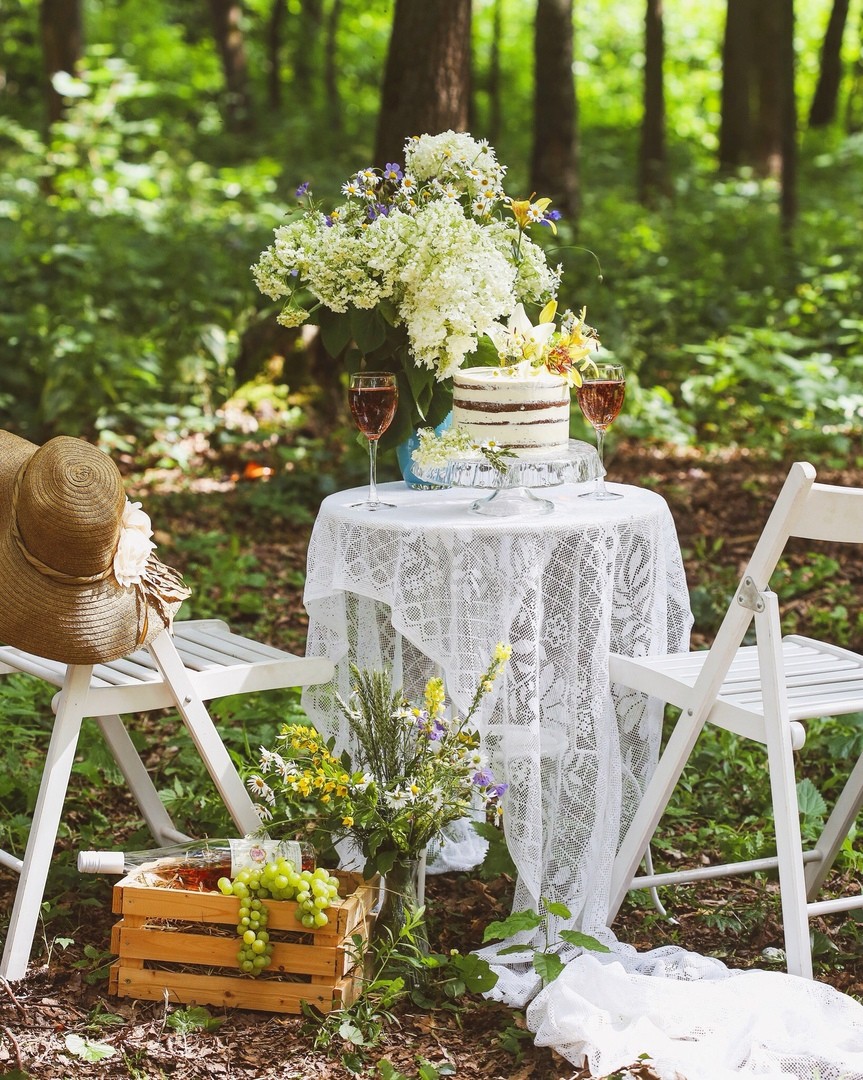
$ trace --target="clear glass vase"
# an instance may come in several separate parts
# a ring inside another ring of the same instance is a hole
[[[426,924],[424,919],[411,931],[410,940],[403,939],[403,931],[408,921],[415,916],[420,907],[417,894],[417,860],[403,859],[395,862],[384,878],[384,893],[380,909],[375,922],[371,941],[381,948],[387,949],[402,938],[400,951],[408,951],[411,943],[422,955],[428,955],[429,949]]]

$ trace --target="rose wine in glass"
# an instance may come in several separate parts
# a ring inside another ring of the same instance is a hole
[[[392,508],[394,504],[382,502],[378,496],[376,481],[377,442],[392,422],[398,401],[398,388],[395,374],[386,372],[359,372],[351,376],[349,390],[349,405],[356,425],[368,440],[370,465],[369,497],[366,501],[353,505],[358,508],[374,511],[381,509]]]
[[[585,418],[595,430],[599,460],[602,467],[605,432],[621,411],[625,394],[625,371],[621,364],[599,362],[593,365],[592,372],[584,376],[582,385],[577,390],[578,403]],[[604,477],[599,476],[593,491],[584,493],[582,497],[598,500],[609,500],[621,498],[620,494],[609,491],[605,486]]]

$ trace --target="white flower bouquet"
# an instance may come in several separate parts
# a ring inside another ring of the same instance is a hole
[[[561,270],[549,266],[544,250],[526,234],[532,224],[553,227],[557,212],[548,210],[549,200],[514,200],[503,191],[505,168],[498,163],[493,148],[467,134],[448,132],[411,138],[405,146],[405,169],[391,162],[383,169],[363,168],[341,186],[346,200],[327,214],[313,198],[306,182],[296,192],[303,205],[275,232],[274,242],[251,268],[260,292],[284,303],[278,321],[295,327],[313,316],[320,325],[325,346],[336,357],[353,341],[369,367],[400,373],[400,406],[388,441],[399,442],[421,423],[437,425],[450,409],[451,392],[446,382],[476,349],[489,327],[512,316],[519,304],[544,305],[557,294]]]

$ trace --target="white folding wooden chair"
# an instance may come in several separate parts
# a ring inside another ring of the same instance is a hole
[[[808,918],[863,907],[863,893],[818,902],[814,900],[863,804],[863,755],[853,768],[813,850],[803,853],[796,791],[795,754],[804,746],[806,731],[801,722],[863,710],[863,657],[842,648],[799,636],[781,637],[778,602],[767,583],[790,537],[814,541],[863,543],[863,489],[816,484],[813,465],[796,462],[791,468],[711,648],[687,654],[634,658],[613,654],[610,659],[610,680],[680,707],[680,715],[617,856],[613,874],[609,923],[615,916],[628,890],[778,868],[788,972],[813,977]],[[766,746],[778,857],[672,873],[633,877],[705,723],[713,724]],[[754,617],[757,645],[742,646],[742,639]]]
[[[260,828],[261,821],[203,702],[229,695],[322,683],[333,677],[333,665],[327,659],[299,657],[233,633],[224,622],[213,620],[175,622],[173,637],[165,630],[147,646],[122,659],[94,666],[64,665],[6,646],[0,647],[0,674],[19,672],[31,674],[61,688],[51,704],[56,715],[26,849],[23,860],[0,850],[0,864],[19,872],[20,876],[0,967],[0,977],[10,980],[22,978],[26,970],[83,718],[94,717],[158,844],[189,839],[175,828],[129,735],[120,715],[176,706],[241,836]]]

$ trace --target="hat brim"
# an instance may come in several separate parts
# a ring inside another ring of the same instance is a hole
[[[167,625],[155,607],[138,598],[134,589],[121,587],[113,577],[93,584],[82,585],[59,582],[42,574],[27,561],[12,535],[11,491],[18,471],[39,448],[35,445],[8,432],[0,432],[0,642],[62,663],[82,665],[111,662],[151,642]],[[174,616],[181,605],[182,600],[164,606]]]

